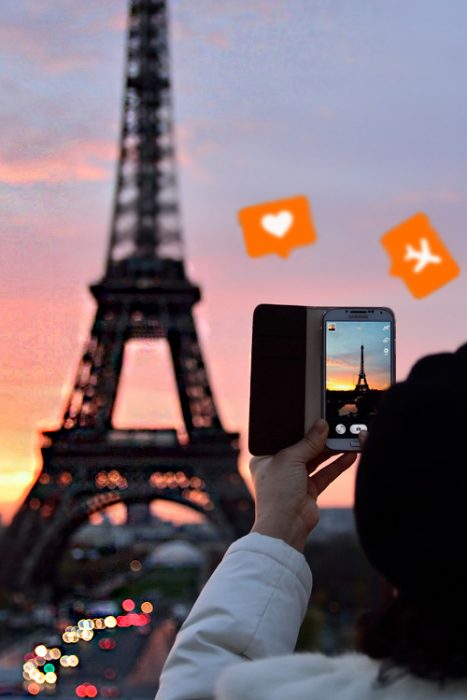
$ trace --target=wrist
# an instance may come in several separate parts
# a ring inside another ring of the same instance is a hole
[[[254,523],[251,532],[253,532],[282,540],[287,544],[291,546],[301,553],[303,553],[305,545],[307,534],[299,523],[292,522],[288,524],[279,523],[273,519],[257,518]]]

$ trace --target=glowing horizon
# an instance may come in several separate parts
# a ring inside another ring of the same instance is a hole
[[[350,379],[347,383],[342,383],[342,380],[339,381],[330,379],[327,383],[327,389],[331,391],[354,391],[356,384],[356,382],[351,383]],[[368,380],[368,382],[370,389],[380,390],[384,390],[388,388],[389,384],[378,385],[373,381]]]

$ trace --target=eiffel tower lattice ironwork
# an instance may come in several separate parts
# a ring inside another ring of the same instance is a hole
[[[361,351],[360,370],[358,379],[357,383],[355,387],[355,393],[359,394],[367,392],[370,389],[367,380],[364,367],[364,347],[365,346],[361,345]]]
[[[59,430],[43,432],[43,469],[3,538],[0,584],[25,592],[51,591],[55,567],[71,534],[96,511],[116,502],[135,503],[161,498],[183,503],[205,514],[218,525],[227,540],[247,533],[253,518],[253,501],[237,469],[239,435],[224,430],[214,401],[191,309],[200,298],[200,289],[185,277],[176,182],[169,62],[166,0],[130,0],[122,129],[110,241],[104,278],[90,287],[97,303],[96,315]],[[112,428],[112,416],[127,341],[134,338],[165,339],[170,350],[185,429],[185,440],[174,429],[126,430]]]

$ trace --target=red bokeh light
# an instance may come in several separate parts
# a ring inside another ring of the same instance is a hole
[[[91,698],[95,698],[98,693],[97,687],[92,684],[85,683],[77,686],[75,690],[75,694],[80,698],[84,698],[86,697]]]
[[[122,603],[122,609],[126,612],[130,612],[134,610],[135,608],[135,602],[131,599],[127,598],[129,599],[125,599]]]
[[[108,638],[104,638],[99,641],[99,647],[104,650],[111,650],[115,648],[116,646],[116,642],[114,639]]]
[[[151,617],[149,614],[141,613],[129,613],[125,615],[121,615],[116,618],[118,627],[143,626],[149,624],[151,621]]]

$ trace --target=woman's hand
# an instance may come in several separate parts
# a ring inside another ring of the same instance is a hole
[[[306,537],[317,524],[319,520],[319,512],[317,501],[319,494],[344,471],[354,463],[358,454],[354,452],[344,453],[318,472],[311,474],[321,464],[336,453],[325,447],[329,425],[322,419],[315,423],[302,440],[272,456],[253,457],[250,463],[250,469],[254,481],[256,496],[256,516],[252,531],[281,539],[302,552],[304,548]]]

